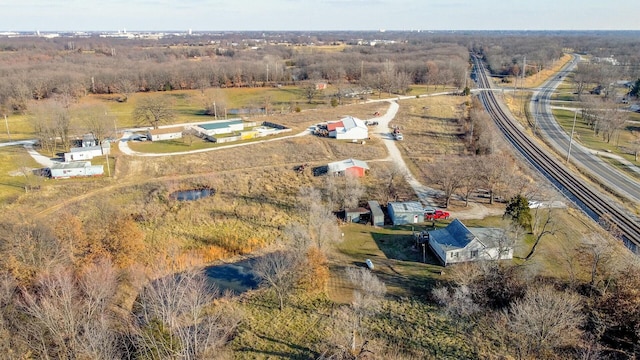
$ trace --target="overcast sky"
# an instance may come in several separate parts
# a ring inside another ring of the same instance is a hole
[[[63,31],[98,30],[113,31],[125,29],[132,31],[173,30],[332,30],[580,30],[640,30],[640,9],[638,0],[383,0],[132,0],[0,0],[0,31]]]

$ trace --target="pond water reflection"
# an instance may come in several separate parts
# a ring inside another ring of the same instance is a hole
[[[180,201],[192,201],[197,200],[211,196],[216,192],[212,189],[193,189],[191,190],[177,191],[170,194],[169,197],[172,199]]]
[[[236,295],[258,287],[258,282],[255,278],[251,269],[255,259],[251,259],[233,263],[211,266],[204,269],[206,275],[210,281],[216,285],[222,291],[230,291]]]

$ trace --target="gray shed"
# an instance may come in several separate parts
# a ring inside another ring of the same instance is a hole
[[[362,207],[357,207],[359,208],[349,209],[345,209],[344,212],[344,220],[347,222],[355,222],[357,223],[366,220],[366,217],[362,215],[369,215],[371,211],[367,209]]]
[[[390,219],[391,218],[393,225],[400,225],[405,224],[420,223],[424,222],[424,210],[422,204],[418,202],[414,201],[412,202],[389,202],[387,208]]]
[[[385,221],[384,214],[378,202],[374,200],[370,201],[368,201],[368,206],[371,212],[371,222],[373,226],[377,226],[381,227],[384,226]]]

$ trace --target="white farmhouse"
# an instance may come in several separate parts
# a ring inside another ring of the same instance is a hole
[[[110,154],[110,143],[108,140],[104,140],[101,145],[93,146],[89,146],[77,147],[71,148],[69,152],[64,153],[64,162],[92,160],[95,156],[96,157]]]
[[[338,122],[328,124],[329,136],[338,139],[354,140],[369,139],[368,129],[364,122],[357,118],[351,116],[347,116]]]
[[[428,242],[431,249],[437,256],[443,265],[471,261],[486,260],[513,259],[513,243],[509,241],[505,233],[502,229],[494,228],[468,228],[461,222],[457,218],[447,226],[448,227],[429,232]]]

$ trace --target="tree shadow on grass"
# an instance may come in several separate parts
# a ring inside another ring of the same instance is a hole
[[[274,346],[269,346],[264,349],[258,349],[245,346],[239,349],[238,352],[246,353],[247,355],[253,353],[255,358],[273,358],[300,359],[316,359],[320,354],[305,346],[298,344],[296,344],[271,337],[261,334],[256,334],[257,337],[268,343],[274,344]],[[284,345],[290,349],[290,351],[284,350],[276,350],[276,344]]]
[[[381,279],[391,285],[404,289],[413,294],[422,294],[431,289],[439,278],[443,269],[438,260],[431,252],[426,243],[423,249],[419,244],[416,248],[414,239],[412,234],[387,234],[372,232],[371,235],[378,247],[385,255],[387,259],[377,259],[378,264],[373,263],[379,271],[373,270]]]

